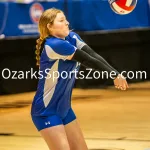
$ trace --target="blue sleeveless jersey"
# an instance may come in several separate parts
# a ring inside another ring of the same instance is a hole
[[[56,114],[63,118],[64,118],[68,111],[71,106],[71,100],[72,90],[74,86],[75,78],[75,74],[73,73],[69,74],[74,70],[79,70],[80,63],[71,60],[67,60],[67,57],[73,54],[77,49],[81,49],[85,44],[79,36],[79,35],[73,32],[70,32],[68,36],[64,40],[59,38],[53,37],[47,38],[42,52],[41,54],[40,63],[40,67],[39,71],[41,75],[39,79],[38,84],[37,90],[32,103],[31,114],[35,116],[46,116]],[[66,78],[65,74],[69,76]]]

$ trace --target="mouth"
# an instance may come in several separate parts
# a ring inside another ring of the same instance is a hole
[[[65,29],[68,31],[69,31],[69,28]]]

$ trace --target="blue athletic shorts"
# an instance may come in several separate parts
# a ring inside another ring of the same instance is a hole
[[[76,119],[76,117],[72,109],[73,108],[70,108],[67,114],[63,119],[57,115],[47,116],[36,116],[30,115],[32,116],[32,120],[38,131],[39,131],[46,128],[54,126],[63,124],[64,125],[65,125],[71,122]]]

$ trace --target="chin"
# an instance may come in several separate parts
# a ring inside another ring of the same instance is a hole
[[[65,33],[65,37],[69,35],[69,30]]]
[[[69,30],[64,32],[61,34],[61,37],[65,37],[64,38],[68,36],[70,31]]]

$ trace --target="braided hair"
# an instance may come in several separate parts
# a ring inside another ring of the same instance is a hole
[[[36,41],[36,48],[35,52],[36,56],[36,61],[37,59],[36,65],[39,66],[40,64],[40,57],[41,51],[45,42],[46,38],[50,36],[50,32],[48,28],[47,29],[47,24],[51,24],[52,25],[57,15],[57,13],[61,13],[62,11],[58,9],[54,8],[50,8],[52,9],[46,9],[48,10],[44,11],[39,20],[38,28],[39,30],[40,36]]]
[[[40,39],[39,37],[36,41],[37,45],[36,43],[36,52],[35,50],[36,57],[36,61],[37,59],[36,65],[39,66],[40,64],[40,56],[41,50],[41,46],[44,40],[40,37]]]

